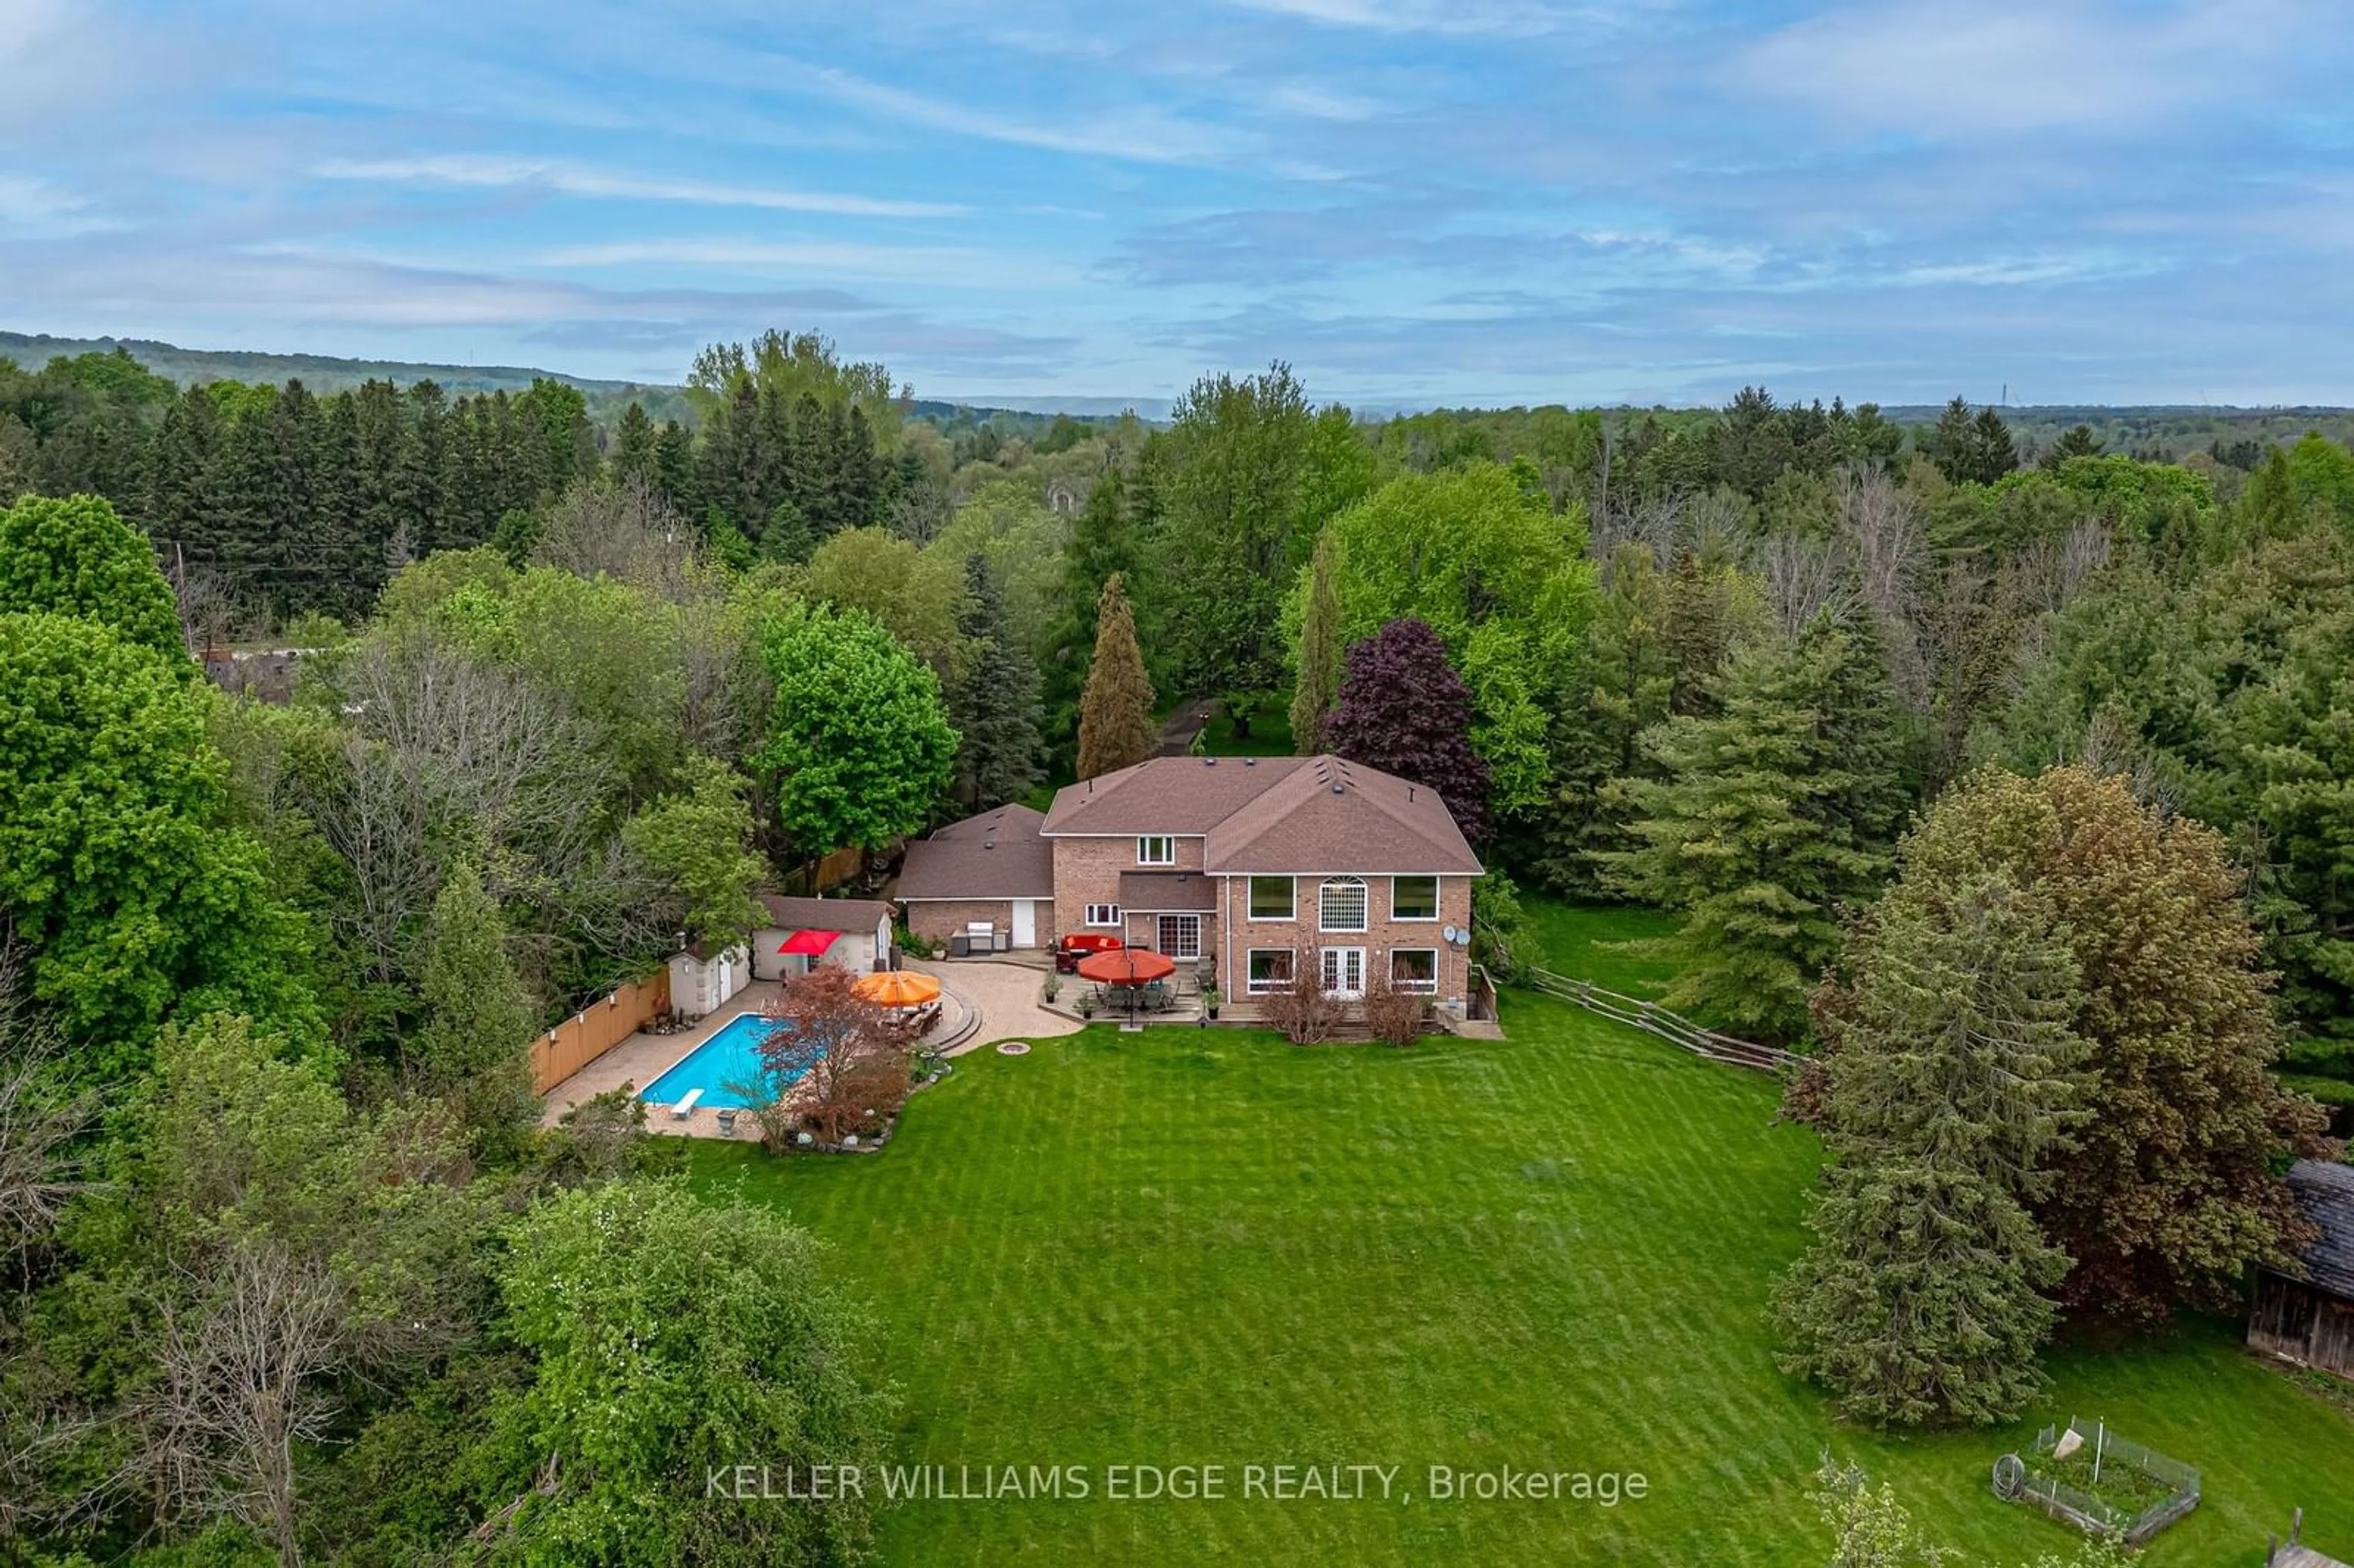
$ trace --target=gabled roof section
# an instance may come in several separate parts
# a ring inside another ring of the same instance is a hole
[[[896,915],[891,905],[875,900],[817,898],[762,894],[755,895],[776,928],[817,928],[872,932],[879,923],[890,920]]]
[[[1203,835],[1313,759],[1296,758],[1157,758],[1059,789],[1043,823],[1045,835],[1119,835],[1138,834]]]
[[[2286,1180],[2307,1216],[2320,1227],[2321,1236],[2303,1255],[2306,1276],[2316,1286],[2342,1299],[2354,1300],[2354,1166],[2303,1159],[2292,1166]]]
[[[1046,817],[1027,806],[1012,803],[946,826],[907,848],[896,893],[900,899],[1053,898],[1052,845],[1039,834]]]
[[[1478,875],[1484,870],[1437,793],[1368,767],[1321,755],[1314,758],[1160,758],[1059,790],[1042,828],[1045,835],[1203,835],[1205,839],[1205,870],[1211,873],[1416,873]]]
[[[1210,832],[1205,848],[1205,870],[1229,874],[1401,873],[1481,875],[1483,868],[1437,791],[1331,756],[1320,756],[1305,763]]]

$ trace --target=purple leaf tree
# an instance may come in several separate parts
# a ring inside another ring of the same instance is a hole
[[[1471,699],[1465,683],[1450,663],[1443,641],[1428,624],[1416,618],[1399,618],[1349,649],[1336,709],[1327,725],[1326,741],[1336,754],[1437,791],[1467,838],[1477,844],[1487,836],[1490,769],[1470,744]]]

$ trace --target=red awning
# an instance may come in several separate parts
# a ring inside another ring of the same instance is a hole
[[[815,956],[823,954],[842,935],[841,931],[811,928],[804,928],[794,932],[779,948],[779,954]]]

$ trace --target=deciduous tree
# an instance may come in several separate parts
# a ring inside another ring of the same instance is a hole
[[[0,612],[48,612],[102,622],[128,641],[166,655],[184,655],[186,647],[171,588],[157,568],[149,542],[125,524],[108,502],[88,494],[58,500],[28,495],[0,510]]]
[[[846,845],[875,852],[923,826],[951,781],[957,737],[942,705],[937,676],[872,619],[858,611],[795,605],[778,612],[763,629],[763,657],[776,687],[768,744],[752,760],[773,779],[780,825],[794,845],[811,861]]]
[[[1421,620],[1409,617],[1392,621],[1373,637],[1350,648],[1337,707],[1326,729],[1333,752],[1437,792],[1468,839],[1479,842],[1488,835],[1489,768],[1470,744],[1471,700],[1437,633]]]
[[[1988,769],[1946,791],[1905,844],[1906,884],[1951,886],[1997,870],[2049,907],[2084,976],[2083,1000],[2068,1024],[2091,1044],[2090,1116],[2054,1163],[2054,1181],[2033,1206],[2048,1240],[2075,1261],[2058,1295],[2062,1305],[2140,1321],[2161,1319],[2178,1302],[2231,1308],[2250,1265],[2279,1265],[2308,1233],[2275,1169],[2294,1150],[2322,1152],[2317,1107],[2282,1091],[2268,1071],[2281,1043],[2236,871],[2219,835],[2190,820],[2165,817],[2137,803],[2123,779],[2058,767],[2030,779]]]

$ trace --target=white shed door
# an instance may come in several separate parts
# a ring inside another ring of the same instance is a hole
[[[1036,947],[1035,916],[1035,901],[1028,899],[1013,899],[1012,903],[1011,946],[1017,949],[1027,949]]]

